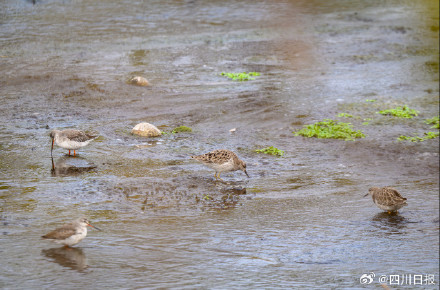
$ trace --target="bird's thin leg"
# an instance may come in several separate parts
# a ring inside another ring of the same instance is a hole
[[[70,152],[71,154],[70,149],[68,154],[70,157]]]
[[[74,149],[74,156],[76,156],[76,153]]]

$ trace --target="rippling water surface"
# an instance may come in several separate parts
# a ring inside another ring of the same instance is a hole
[[[401,135],[420,136],[431,129],[423,120],[439,115],[438,30],[438,2],[434,1],[91,1],[1,1],[0,6],[0,169],[0,200],[1,240],[0,287],[5,288],[207,288],[221,289],[254,288],[362,288],[360,276],[375,272],[374,283],[378,288],[380,275],[434,275],[434,286],[423,281],[425,289],[439,287],[439,139],[416,143],[395,141]],[[292,132],[327,117],[351,123],[367,137],[356,141],[296,138]],[[221,148],[234,150],[247,164],[250,179],[241,172],[223,174],[224,182],[215,182],[213,172],[188,157]],[[90,230],[87,238],[71,250],[40,240],[41,235],[83,214],[104,231]],[[57,147],[50,158],[50,129],[77,128],[100,135],[75,157],[65,156],[66,150]],[[409,202],[396,216],[382,213],[366,195],[370,186],[395,186]],[[131,127],[144,120],[167,132],[180,125],[192,127],[193,133],[168,134],[150,139],[130,135]],[[405,105],[420,111],[415,119],[394,119],[375,112]],[[262,75],[249,82],[233,82],[221,76],[221,72],[259,71]],[[286,151],[283,157],[259,154],[254,151],[270,145]],[[152,86],[140,88],[126,83],[130,77],[139,75],[148,79]],[[336,117],[340,113],[352,114],[353,118]]]

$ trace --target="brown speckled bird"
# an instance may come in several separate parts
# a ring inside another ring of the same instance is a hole
[[[206,166],[215,170],[215,178],[222,180],[219,175],[224,172],[228,172],[232,171],[241,170],[249,177],[249,176],[246,170],[246,163],[238,158],[238,156],[233,152],[229,150],[223,149],[219,149],[202,155],[194,156],[190,157],[201,162]]]
[[[406,205],[407,205],[406,201],[407,199],[401,196],[401,195],[396,189],[387,186],[382,188],[376,187],[370,187],[369,192],[365,196],[371,195],[374,203],[381,209],[389,213],[396,212],[401,208]]]

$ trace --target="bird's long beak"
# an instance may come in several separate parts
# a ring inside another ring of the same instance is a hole
[[[370,194],[368,193],[363,196],[364,198],[368,196]]]
[[[249,179],[250,177],[245,169],[244,172],[247,176]]]
[[[52,144],[51,151],[51,155],[52,157],[52,153],[54,145],[54,139],[52,139]]]
[[[97,230],[102,231],[101,229],[95,226],[94,226],[89,223],[88,226],[89,226]]]

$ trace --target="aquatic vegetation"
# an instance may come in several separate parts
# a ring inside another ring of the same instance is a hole
[[[369,102],[375,102],[378,100],[374,99],[367,99],[364,101]]]
[[[440,134],[437,130],[437,132],[433,132],[429,131],[431,132],[425,132],[423,137],[413,136],[414,137],[402,135],[397,138],[398,141],[403,141],[405,140],[413,142],[421,142],[426,140],[438,138]],[[434,125],[430,128],[439,129],[439,116],[430,119],[424,120],[425,124],[432,124]]]
[[[353,118],[353,115],[346,113],[340,113],[336,116],[340,117],[351,118]]]
[[[235,81],[245,81],[254,80],[253,76],[260,76],[260,73],[256,72],[252,72],[246,73],[247,72],[239,73],[227,73],[223,72],[219,75],[225,76]]]
[[[285,152],[282,150],[276,148],[272,146],[264,148],[263,149],[259,149],[255,150],[255,152],[260,153],[262,153],[277,156],[283,156]]]
[[[402,141],[407,140],[413,142],[421,142],[426,140],[438,138],[439,136],[439,132],[425,132],[424,135],[425,135],[424,137],[420,137],[416,136],[413,137],[402,135],[397,138],[398,141]]]
[[[187,132],[192,132],[192,129],[190,127],[184,126],[181,126],[174,128],[171,133],[176,134],[176,133]]]
[[[419,112],[413,109],[411,109],[406,105],[402,106],[404,107],[398,107],[394,109],[383,110],[378,112],[379,114],[386,115],[391,115],[400,118],[413,118],[413,117],[418,115]]]
[[[328,139],[343,139],[347,141],[352,141],[358,138],[363,138],[366,136],[359,130],[355,132],[352,128],[352,123],[347,123],[341,122],[329,119],[325,119],[321,121],[314,124],[304,126],[304,128],[298,131],[293,133],[297,136],[301,135],[302,136],[311,138],[312,137]]]
[[[340,113],[336,116],[338,117],[347,118],[353,118],[357,120],[361,120],[363,121],[362,125],[368,125],[369,123],[369,121],[373,120],[370,118],[363,118],[359,116],[355,116],[351,114],[345,113]]]
[[[425,120],[425,123],[428,124],[432,124],[434,125],[430,128],[440,129],[439,122],[440,124],[439,120],[439,116],[435,117],[434,117],[430,119]]]

